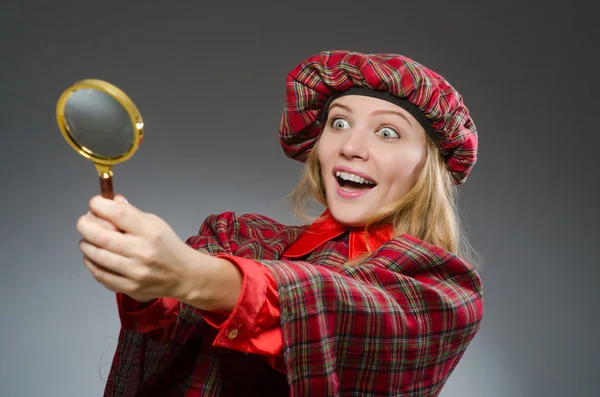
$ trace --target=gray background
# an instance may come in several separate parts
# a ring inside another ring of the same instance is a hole
[[[55,104],[61,92],[76,80],[92,77],[108,80],[126,91],[140,108],[146,123],[146,140],[136,156],[115,169],[115,187],[135,205],[164,218],[183,239],[195,233],[206,215],[226,211],[263,213],[284,222],[295,223],[287,202],[277,201],[294,187],[301,165],[285,157],[276,140],[286,74],[303,59],[324,49],[348,49],[366,52],[396,52],[412,57],[444,75],[462,92],[480,130],[480,160],[461,192],[460,201],[472,243],[484,258],[485,314],[482,328],[444,389],[441,396],[597,396],[598,364],[598,198],[598,42],[600,37],[592,1],[557,4],[508,1],[342,2],[244,2],[232,3],[176,2],[40,1],[2,2],[0,9],[0,157],[2,164],[0,267],[0,396],[100,396],[116,344],[119,324],[113,295],[95,282],[82,263],[75,223],[99,188],[93,166],[68,147],[55,124]]]

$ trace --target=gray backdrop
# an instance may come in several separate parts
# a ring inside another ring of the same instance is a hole
[[[4,1],[0,7],[0,115],[2,171],[0,261],[0,396],[100,396],[116,344],[119,323],[113,294],[101,287],[84,268],[78,247],[77,218],[87,211],[88,200],[99,191],[94,166],[76,154],[61,137],[55,121],[55,104],[61,92],[76,80],[93,77],[108,80],[125,90],[138,105],[146,121],[146,139],[136,156],[115,169],[115,188],[135,205],[166,220],[183,239],[196,233],[201,221],[209,214],[227,211],[263,213],[284,222],[296,223],[286,202],[277,201],[294,187],[301,165],[286,158],[276,141],[286,74],[303,59],[324,49],[349,49],[366,52],[401,52],[445,75],[463,94],[480,130],[480,159],[461,193],[461,205],[473,246],[484,256],[485,312],[482,328],[443,391],[441,396],[597,396],[598,360],[598,192],[597,154],[599,35],[592,1],[553,5],[549,2],[481,1],[307,2],[237,3],[179,2],[41,1]]]

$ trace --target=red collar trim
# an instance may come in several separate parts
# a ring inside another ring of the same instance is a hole
[[[312,223],[305,233],[304,233],[284,252],[284,257],[291,258],[296,258],[304,256],[311,252],[327,241],[339,236],[349,230],[349,260],[361,254],[368,252],[363,228],[351,228],[336,221],[331,215],[328,208],[316,221]],[[378,249],[383,244],[391,239],[393,233],[393,229],[392,225],[382,225],[370,233],[368,237],[368,241],[372,250]]]

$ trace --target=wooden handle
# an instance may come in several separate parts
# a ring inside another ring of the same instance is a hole
[[[114,198],[113,182],[112,177],[111,175],[106,174],[100,176],[100,183],[101,193],[102,197],[107,198],[113,200]]]

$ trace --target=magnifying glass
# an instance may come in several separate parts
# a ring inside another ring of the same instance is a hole
[[[58,101],[56,111],[58,124],[63,136],[70,146],[81,155],[94,163],[99,175],[101,194],[104,198],[114,199],[113,178],[112,167],[127,160],[135,153],[142,141],[144,124],[141,115],[133,102],[122,90],[107,82],[95,79],[88,79],[77,82],[63,92]]]

